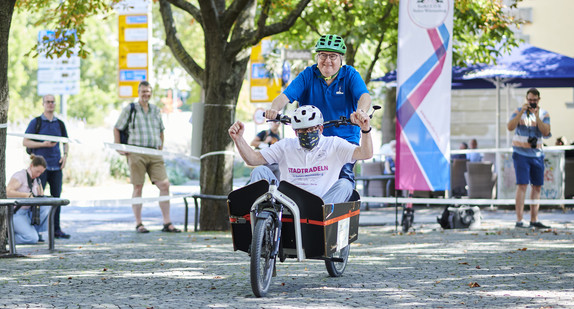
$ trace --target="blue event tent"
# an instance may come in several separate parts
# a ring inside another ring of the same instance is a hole
[[[501,83],[511,83],[520,88],[541,87],[574,87],[574,59],[563,55],[527,44],[523,44],[512,49],[510,54],[499,57],[496,65],[482,64],[478,64],[465,67],[454,66],[452,70],[452,89],[481,89],[496,88],[497,80]],[[372,80],[375,81],[392,82],[396,80],[396,71],[392,71],[382,77]]]
[[[509,85],[513,87],[526,88],[535,87],[539,88],[550,87],[561,87],[565,88],[574,87],[574,59],[563,55],[527,44],[522,44],[517,47],[513,48],[509,54],[498,57],[496,65],[486,64],[478,64],[465,67],[454,66],[452,70],[452,89],[489,89],[494,88],[498,89],[497,98],[497,117],[500,113],[500,89],[504,86]],[[396,81],[396,71],[392,71],[381,77],[372,81],[383,81],[389,83]],[[499,124],[497,121],[496,130],[496,146],[499,147]]]

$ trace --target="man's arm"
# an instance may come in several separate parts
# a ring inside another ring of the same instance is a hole
[[[161,145],[157,148],[160,150],[162,150],[164,145],[164,132],[162,131],[161,130],[160,135]]]
[[[520,110],[516,112],[516,116],[507,123],[507,129],[510,131],[515,130],[518,125],[524,111],[528,109],[529,105],[527,102],[526,104],[524,104]]]
[[[542,135],[542,136],[546,137],[550,135],[551,129],[551,127],[549,123],[548,124],[543,122],[543,121],[539,116],[539,108],[538,108],[535,113],[536,117],[536,121],[538,129],[541,131]]]
[[[67,143],[63,143],[63,146],[64,152],[59,162],[60,164],[60,168],[63,169],[65,168],[68,156],[69,146],[69,144]]]
[[[266,119],[275,119],[279,112],[280,111],[290,102],[288,98],[285,94],[281,93],[280,95],[275,98],[272,102],[271,108],[265,111],[265,115]]]
[[[234,142],[242,158],[246,164],[252,166],[256,166],[264,164],[267,164],[267,162],[259,151],[256,151],[252,148],[249,145],[243,136],[244,130],[245,128],[243,123],[237,121],[229,128],[228,132],[230,136]]]
[[[56,142],[48,141],[37,142],[27,138],[24,138],[23,141],[23,146],[29,148],[35,149],[36,148],[53,147],[57,144]]]
[[[373,154],[373,147],[372,143],[371,132],[370,119],[366,112],[359,110],[351,115],[352,122],[358,124],[362,130],[360,142],[360,146],[356,147],[352,157],[354,161],[355,160],[364,160],[372,158]],[[369,133],[363,133],[368,132]]]
[[[113,129],[114,139],[114,143],[119,144],[120,142],[120,130],[115,127]]]
[[[363,93],[359,99],[357,108],[360,110],[364,111],[366,114],[370,110],[372,101],[371,97],[369,93]]]

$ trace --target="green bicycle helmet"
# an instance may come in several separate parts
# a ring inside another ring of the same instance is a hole
[[[346,46],[343,39],[339,35],[327,34],[329,35],[324,35],[320,37],[315,46],[315,52],[323,51],[336,52],[344,55],[346,52]]]

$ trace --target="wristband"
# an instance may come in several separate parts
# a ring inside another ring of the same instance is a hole
[[[366,130],[361,130],[362,133],[366,134],[371,132],[372,128],[371,126],[369,129],[365,131]]]

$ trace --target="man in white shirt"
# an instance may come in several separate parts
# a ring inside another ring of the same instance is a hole
[[[361,128],[361,138],[359,146],[350,143],[342,138],[333,136],[323,136],[323,117],[318,107],[307,105],[298,108],[294,113],[291,124],[298,138],[286,138],[260,151],[252,149],[243,137],[244,129],[243,123],[237,122],[230,127],[229,133],[246,165],[259,166],[252,171],[250,183],[263,179],[270,180],[277,180],[269,168],[259,165],[275,163],[279,164],[282,180],[289,182],[320,197],[327,203],[336,203],[348,201],[354,188],[352,182],[344,178],[339,179],[338,175],[343,165],[359,160],[363,160],[371,158],[373,154],[373,149],[371,135],[370,118],[364,111],[358,110],[351,115],[351,120]]]

